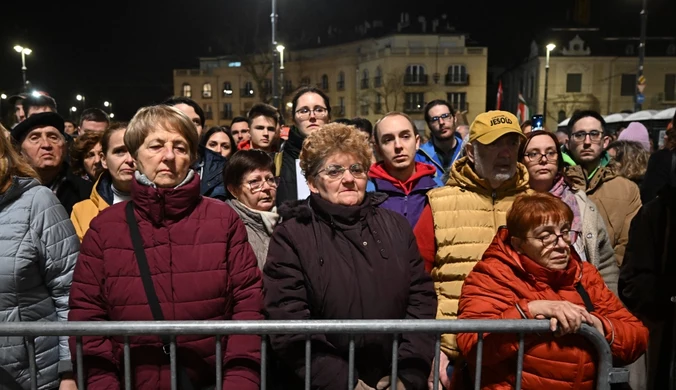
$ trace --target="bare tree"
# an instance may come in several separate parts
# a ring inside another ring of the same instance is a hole
[[[404,74],[401,72],[392,72],[384,75],[379,87],[376,87],[374,83],[366,90],[360,94],[359,100],[360,106],[370,105],[376,113],[381,112],[385,113],[393,111],[400,111],[403,104],[404,95],[406,91],[406,87],[404,84]],[[380,95],[380,101],[376,98]]]

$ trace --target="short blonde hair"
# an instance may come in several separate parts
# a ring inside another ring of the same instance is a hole
[[[357,129],[353,126],[349,126],[341,123],[331,123],[323,126],[309,135],[304,142],[300,156],[300,166],[306,179],[311,182],[321,168],[327,158],[332,155],[338,153],[352,154],[367,170],[371,164],[372,152],[368,139],[369,135]]]
[[[124,136],[124,142],[133,158],[136,159],[138,154],[139,149],[149,134],[159,128],[178,133],[186,140],[190,157],[193,162],[197,160],[198,146],[198,140],[197,129],[191,120],[182,112],[174,107],[163,105],[156,105],[139,109],[130,122]]]

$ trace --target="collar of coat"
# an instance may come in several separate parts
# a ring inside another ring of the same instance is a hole
[[[159,188],[139,182],[140,177],[137,174],[132,182],[131,190],[132,200],[139,213],[155,225],[166,225],[179,220],[190,214],[201,200],[200,189],[200,177],[190,170],[185,181],[175,188]]]
[[[366,193],[364,201],[360,205],[352,206],[345,206],[331,203],[323,199],[317,194],[311,194],[307,199],[293,202],[286,202],[279,207],[278,212],[283,221],[294,219],[301,223],[310,223],[314,218],[322,220],[336,228],[343,228],[355,224],[364,218],[387,199],[387,195],[383,193],[374,192],[372,193]]]
[[[460,187],[468,191],[474,192],[490,196],[495,192],[498,198],[526,191],[529,187],[529,176],[526,168],[522,163],[517,163],[516,170],[516,174],[511,178],[503,183],[501,186],[494,190],[486,179],[480,178],[474,170],[473,165],[467,156],[465,156],[454,163],[451,170],[449,179],[445,185]]]

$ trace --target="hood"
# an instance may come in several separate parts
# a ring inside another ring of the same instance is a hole
[[[415,162],[415,171],[407,181],[403,182],[395,178],[388,174],[382,162],[379,162],[372,165],[369,171],[369,177],[377,180],[381,180],[392,185],[393,189],[398,189],[402,191],[407,195],[415,189],[421,189],[428,190],[435,187],[434,175],[436,174],[436,168],[431,165],[419,162]],[[380,185],[377,188],[383,189]]]
[[[618,176],[614,167],[608,166],[603,166],[599,167],[594,171],[594,175],[590,178],[586,177],[581,166],[572,166],[565,169],[565,175],[569,178],[575,189],[591,192],[595,190],[603,183],[611,180]]]
[[[19,198],[21,195],[30,189],[41,185],[37,179],[26,177],[20,177],[12,176],[12,183],[6,192],[0,195],[0,207],[4,208],[8,204]]]
[[[446,185],[460,187],[470,191],[480,193],[489,196],[494,192],[490,184],[487,180],[481,178],[475,173],[469,158],[465,156],[457,161],[452,165],[450,175]],[[494,190],[500,196],[506,196],[511,194],[523,192],[529,189],[529,177],[526,167],[522,164],[517,162],[516,173],[513,177],[505,182],[498,188]]]
[[[562,288],[574,286],[582,278],[582,270],[581,261],[572,247],[570,253],[570,258],[567,269],[561,270],[553,270],[545,268],[529,258],[516,252],[511,245],[509,232],[506,227],[501,227],[482,257],[482,261],[488,259],[495,259],[509,266],[513,271],[516,276],[533,284],[543,283],[552,288],[556,291]]]
[[[600,167],[605,167],[609,165],[611,161],[611,159],[607,152],[604,151],[601,156],[600,164],[599,167],[588,174],[588,178],[591,179],[596,173]],[[564,166],[571,167],[578,166],[574,159],[570,154],[570,152],[566,150],[567,151],[562,151],[562,158],[564,162]]]
[[[303,200],[285,202],[277,209],[282,222],[293,219],[305,224],[311,222],[313,218],[321,218],[330,222],[336,221],[348,224],[364,216],[369,211],[376,208],[389,197],[383,193],[374,192],[372,193],[367,193],[361,205],[353,206],[345,206],[333,204],[322,199],[316,194],[311,194],[307,199]]]

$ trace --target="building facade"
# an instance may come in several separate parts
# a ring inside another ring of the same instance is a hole
[[[563,29],[554,31],[532,44],[530,57],[518,66],[503,73],[499,78],[503,83],[504,106],[512,112],[516,112],[520,92],[529,106],[531,114],[543,113],[546,71],[546,44],[553,43],[558,46],[550,53],[550,66],[548,80],[546,124],[548,129],[555,129],[560,122],[571,116],[576,110],[593,109],[604,115],[619,112],[634,112],[637,91],[638,38],[628,38],[600,37],[598,29]],[[646,79],[642,109],[662,110],[676,105],[676,37],[652,37],[647,40],[643,74]]]
[[[307,85],[319,87],[329,95],[333,118],[364,117],[374,122],[388,111],[403,111],[411,115],[421,130],[425,128],[422,111],[426,103],[435,99],[446,99],[457,109],[465,111],[469,121],[486,109],[487,47],[468,47],[464,35],[412,34],[394,34],[383,38],[362,40],[346,44],[303,50],[283,52],[284,68],[281,76],[283,91],[282,107],[288,124],[290,119],[290,99],[297,88]],[[245,115],[255,102],[271,102],[271,59],[265,55],[256,55],[247,61],[231,56],[200,58],[200,69],[174,69],[174,91],[177,96],[189,96],[203,107],[207,118],[207,126],[229,125],[234,116]]]

